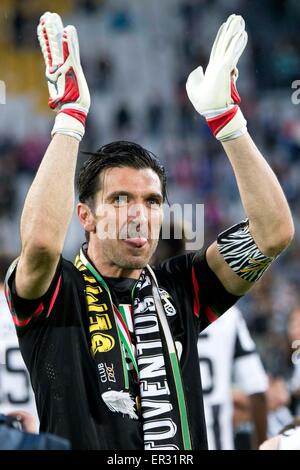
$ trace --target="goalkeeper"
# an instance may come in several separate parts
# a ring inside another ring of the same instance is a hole
[[[162,221],[162,206],[166,193],[166,179],[164,169],[152,153],[132,142],[113,142],[90,154],[79,175],[79,201],[77,212],[87,240],[73,264],[61,256],[74,205],[74,177],[79,143],[84,135],[85,124],[90,105],[90,95],[80,63],[78,40],[74,26],[64,27],[58,14],[46,12],[40,19],[38,35],[45,61],[50,98],[49,105],[57,114],[52,132],[52,139],[26,198],[21,220],[22,249],[19,259],[10,268],[7,278],[7,297],[19,338],[21,351],[29,371],[36,397],[41,429],[69,439],[73,449],[205,449],[207,445],[197,350],[198,334],[249,290],[293,237],[294,228],[288,205],[277,179],[248,134],[246,121],[239,106],[240,99],[236,87],[238,61],[247,43],[244,20],[239,16],[231,15],[218,32],[205,73],[200,66],[187,79],[187,94],[198,113],[204,116],[214,135],[221,143],[231,163],[247,218],[221,233],[207,250],[171,259],[152,269],[148,263],[156,248]]]

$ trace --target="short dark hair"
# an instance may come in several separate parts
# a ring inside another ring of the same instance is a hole
[[[84,163],[79,174],[77,184],[79,195],[79,201],[93,206],[95,194],[101,189],[101,185],[99,176],[105,170],[109,168],[120,167],[129,167],[139,169],[150,168],[157,174],[160,180],[161,184],[163,200],[166,200],[166,173],[163,166],[152,152],[135,143],[127,141],[116,141],[100,147],[95,153],[87,152],[82,152],[90,157]]]

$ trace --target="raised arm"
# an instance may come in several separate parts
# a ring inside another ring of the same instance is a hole
[[[258,149],[248,133],[239,138],[222,144],[230,161],[236,178],[242,202],[246,214],[249,219],[249,228],[252,235],[261,251],[266,255],[270,257],[274,256],[281,252],[291,240],[293,233],[293,223],[289,207],[280,185],[274,173]]]
[[[229,292],[236,295],[241,295],[247,291],[260,276],[271,262],[290,242],[293,237],[294,229],[292,218],[287,202],[276,176],[253,142],[247,131],[247,123],[239,107],[240,99],[236,87],[236,81],[238,76],[237,63],[247,43],[247,35],[243,18],[232,14],[221,27],[213,46],[208,66],[204,75],[202,67],[198,67],[190,75],[187,82],[188,95],[196,110],[206,118],[208,124],[216,138],[221,141],[232,166],[237,182],[242,202],[248,221],[240,226],[225,232],[207,249],[207,262]]]
[[[73,26],[64,27],[58,14],[46,12],[41,18],[38,28],[38,36],[46,64],[46,74],[50,96],[48,105],[58,113],[55,122],[52,132],[52,140],[46,152],[35,178],[27,195],[21,219],[21,237],[22,249],[16,272],[16,289],[19,296],[24,298],[31,299],[41,297],[48,289],[53,278],[60,257],[71,218],[74,204],[74,179],[79,142],[84,134],[84,126],[90,103],[89,92],[80,63],[78,40],[76,31]]]
[[[278,181],[272,170],[255,145],[248,133],[240,137],[223,143],[224,148],[231,163],[237,182],[243,206],[249,222],[249,231],[255,243],[261,254],[265,255],[267,264],[289,244],[294,234],[294,227],[290,211],[285,197]],[[208,248],[207,259],[210,266],[218,276],[227,290],[233,294],[241,295],[251,288],[253,284],[237,274],[231,268],[229,263],[224,260],[224,256],[220,252],[220,247],[216,241]],[[226,260],[231,260],[230,253]],[[243,253],[239,254],[243,259]],[[252,269],[249,264],[248,269]],[[261,262],[264,262],[260,257]]]

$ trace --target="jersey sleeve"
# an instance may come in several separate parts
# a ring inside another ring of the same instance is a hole
[[[234,358],[235,360],[246,356],[251,354],[256,353],[256,346],[251,336],[246,323],[239,309],[235,309],[236,321],[236,330],[235,341]]]
[[[53,309],[61,292],[62,278],[62,257],[61,257],[56,270],[54,277],[48,290],[42,297],[32,300],[20,298],[16,291],[15,282],[15,278],[17,263],[18,260],[15,260],[10,267],[7,273],[5,281],[5,293],[9,309],[18,334],[19,335],[26,331],[32,325],[40,322],[51,315]]]
[[[184,286],[187,295],[191,297],[193,313],[197,326],[199,332],[203,330],[222,315],[226,311],[240,299],[240,297],[233,295],[228,292],[215,274],[210,268],[206,259],[206,252],[197,252],[169,259],[160,265],[171,274],[181,286]]]
[[[255,343],[251,337],[245,321],[240,311],[237,312],[237,322],[235,346],[234,357],[234,381],[236,384],[245,394],[250,395],[257,393],[265,393],[268,387],[268,378],[256,349]]]
[[[280,438],[278,450],[300,450],[300,427],[298,426],[296,427],[288,430],[280,434]]]

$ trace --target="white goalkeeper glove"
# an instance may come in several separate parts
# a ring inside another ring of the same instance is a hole
[[[238,105],[241,101],[235,85],[238,77],[237,63],[246,46],[248,37],[245,28],[245,23],[242,17],[237,15],[231,15],[224,24],[220,27],[211,52],[209,63],[204,74],[201,66],[195,69],[189,76],[186,85],[187,93],[190,100],[198,113],[205,117],[209,126],[216,138],[222,141],[231,140],[243,135],[247,130],[247,123]]]
[[[84,135],[86,118],[90,105],[90,95],[80,62],[78,38],[75,27],[69,25],[64,28],[62,21],[59,15],[55,13],[46,12],[41,18],[37,29],[38,37],[46,65],[46,77],[48,82],[49,96],[49,106],[58,113],[51,135],[58,133],[69,135],[76,138],[80,141]]]

